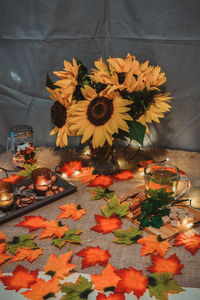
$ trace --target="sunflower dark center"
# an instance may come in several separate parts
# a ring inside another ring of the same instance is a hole
[[[105,124],[111,117],[113,113],[113,100],[111,100],[105,97],[98,97],[93,100],[90,103],[87,110],[87,116],[89,121],[96,126],[100,126]]]
[[[66,109],[60,102],[56,101],[55,102],[52,106],[51,109],[51,117],[52,123],[56,125],[59,129],[60,128],[65,124],[66,120]]]
[[[123,83],[125,79],[125,74],[126,73],[122,72],[117,74],[118,78],[119,84],[123,84]]]

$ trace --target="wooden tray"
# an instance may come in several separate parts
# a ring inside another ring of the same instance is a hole
[[[28,206],[21,208],[17,208],[17,210],[15,206],[10,211],[6,213],[1,217],[0,218],[0,225],[25,214],[32,211],[37,209],[50,203],[60,199],[75,192],[77,189],[77,187],[60,178],[59,176],[55,176],[57,177],[56,184],[57,185],[64,188],[64,191],[60,192],[59,193],[49,197],[45,197],[45,196],[36,202],[28,205]],[[31,179],[27,179],[16,183],[15,187],[26,186],[30,185],[32,183]],[[15,198],[17,196],[14,196],[14,200]]]
[[[149,227],[145,227],[144,229],[147,233],[151,234],[160,235],[162,239],[172,239],[177,235],[188,230],[190,230],[184,225],[182,225],[175,227],[170,224],[165,224],[165,225],[158,229],[157,228]],[[194,222],[200,221],[200,211],[190,207],[187,207],[187,208],[194,216]],[[138,226],[139,226],[139,222],[135,219],[136,220],[132,220],[132,215],[130,211],[126,217],[126,218],[134,224]]]

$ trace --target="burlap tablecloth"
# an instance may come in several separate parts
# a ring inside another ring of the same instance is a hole
[[[43,255],[39,256],[32,264],[25,260],[11,263],[6,261],[1,267],[1,272],[12,272],[19,263],[30,270],[42,269],[51,253],[58,255],[73,250],[73,256],[71,262],[77,266],[74,271],[91,274],[99,274],[103,270],[103,266],[96,266],[84,269],[81,269],[81,257],[74,254],[81,250],[90,246],[99,246],[103,249],[108,249],[111,255],[109,261],[116,269],[133,267],[138,270],[143,270],[144,274],[148,275],[146,268],[152,264],[150,255],[140,257],[141,245],[137,244],[127,245],[113,243],[114,236],[112,233],[106,234],[99,233],[90,229],[97,224],[94,215],[102,214],[99,207],[106,204],[104,200],[94,201],[90,200],[91,195],[86,184],[82,184],[77,181],[72,181],[78,188],[75,193],[43,207],[32,212],[26,215],[39,215],[49,220],[57,218],[61,211],[58,207],[68,203],[75,203],[80,204],[82,208],[87,208],[87,214],[79,220],[75,222],[72,218],[66,219],[62,219],[62,223],[68,225],[70,229],[82,230],[80,245],[67,243],[60,250],[51,244],[52,238],[39,239],[38,237],[42,229],[35,231],[38,235],[34,240],[43,249]],[[200,153],[171,150],[152,149],[142,150],[138,153],[136,149],[127,149],[122,147],[118,149],[118,159],[123,169],[129,168],[134,170],[138,161],[151,158],[156,161],[160,161],[168,157],[170,163],[176,165],[188,175],[192,186],[189,195],[193,200],[193,205],[200,207]],[[172,246],[164,257],[168,257],[175,253],[184,265],[180,275],[175,276],[176,281],[183,287],[200,287],[200,249],[194,256],[182,246],[178,247]],[[53,172],[56,166],[72,159],[81,159],[83,164],[87,164],[88,160],[84,155],[75,155],[71,152],[63,151],[56,151],[45,148],[37,148],[37,161],[39,166],[45,166],[51,168]],[[136,186],[144,183],[142,175],[136,174],[132,180],[114,182],[109,188],[114,191],[119,197],[125,193],[134,190]],[[7,241],[11,241],[13,237],[22,234],[28,234],[28,228],[16,227],[14,226],[25,218],[22,216],[0,226],[0,230],[6,235]],[[12,169],[11,153],[7,152],[0,155],[0,166],[8,169]],[[127,230],[131,224],[127,219],[123,219],[122,229]],[[5,176],[4,172],[0,170],[0,179]],[[195,228],[196,233],[200,233],[199,228]],[[173,244],[173,240],[169,243]]]

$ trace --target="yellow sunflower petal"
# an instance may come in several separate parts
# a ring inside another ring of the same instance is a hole
[[[59,130],[60,129],[56,126],[50,133],[50,135],[52,135],[56,134]]]

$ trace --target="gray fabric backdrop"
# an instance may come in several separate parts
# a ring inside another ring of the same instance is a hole
[[[7,138],[10,126],[23,123],[33,125],[35,146],[44,146],[55,145],[55,136],[50,137],[49,133],[53,126],[50,119],[50,109],[52,102],[45,88],[46,74],[63,68],[63,59],[70,60],[74,57],[80,59],[89,68],[93,66],[93,61],[100,57],[107,58],[108,56],[123,57],[129,52],[142,62],[148,59],[154,65],[160,65],[168,78],[166,86],[173,97],[173,109],[166,116],[159,125],[154,123],[151,127],[151,135],[145,139],[145,147],[153,147],[200,151],[200,140],[199,136],[200,120],[200,0],[167,0],[163,1],[157,0],[53,0],[0,0],[1,13],[0,20],[0,153],[6,149]]]

